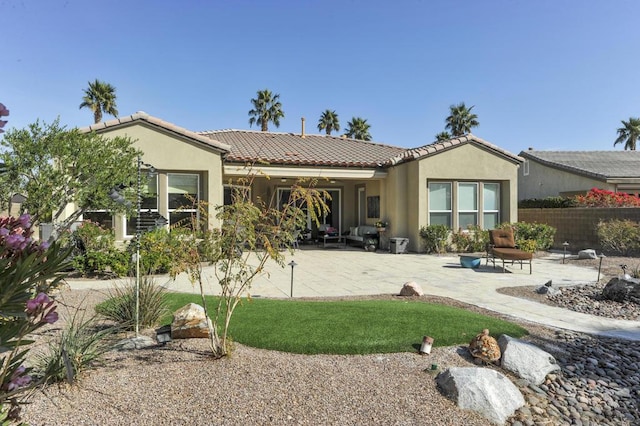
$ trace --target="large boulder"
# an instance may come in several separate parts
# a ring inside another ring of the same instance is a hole
[[[585,250],[580,250],[578,253],[578,259],[597,259],[597,255],[595,250],[593,249],[583,249]]]
[[[602,296],[607,299],[619,302],[630,301],[640,305],[640,280],[628,277],[623,277],[621,278],[613,278],[607,283],[602,292]]]
[[[459,408],[473,410],[495,423],[502,424],[518,409],[525,405],[525,400],[516,386],[502,373],[486,368],[464,367],[455,367],[445,371],[436,377],[436,382],[443,394],[456,402]]]
[[[560,370],[560,366],[556,362],[555,358],[545,351],[533,345],[511,337],[503,334],[498,340],[498,343],[502,352],[501,367],[512,372],[531,383],[537,385],[542,384],[549,373]]]
[[[420,285],[413,281],[411,281],[404,284],[400,292],[400,296],[422,296],[425,294],[420,286]]]
[[[210,319],[206,317],[203,307],[194,303],[190,303],[177,310],[174,314],[174,319],[171,325],[171,335],[172,339],[201,338],[205,338],[209,337],[209,330],[213,327]]]

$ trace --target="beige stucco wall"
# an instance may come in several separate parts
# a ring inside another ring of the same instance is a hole
[[[163,217],[168,217],[168,200],[166,191],[169,173],[200,173],[200,195],[202,200],[206,201],[212,206],[221,205],[223,201],[222,180],[222,162],[221,155],[217,150],[205,146],[187,138],[172,134],[143,122],[135,122],[130,125],[106,130],[99,133],[107,137],[129,136],[134,142],[134,146],[143,152],[142,161],[154,166],[158,170],[159,204],[159,212]],[[122,220],[116,218],[115,222],[116,240],[124,239],[124,225]],[[212,217],[209,224],[210,228],[217,225],[216,219]]]
[[[518,183],[518,194],[519,200],[553,197],[561,195],[566,195],[578,193],[583,193],[594,187],[602,189],[615,190],[615,185],[607,183],[603,181],[552,168],[531,160],[527,160],[529,164],[529,173],[525,177],[524,173],[527,167],[521,167]]]
[[[409,250],[421,251],[419,232],[420,227],[428,225],[429,210],[428,201],[428,182],[433,181],[472,181],[493,182],[500,183],[500,191],[501,221],[517,222],[517,191],[518,165],[494,153],[473,144],[466,144],[422,159],[402,164],[391,168],[385,184],[389,196],[387,209],[391,224],[390,237],[409,237]],[[456,205],[454,207],[453,228],[457,228]],[[454,184],[453,191],[457,190]]]

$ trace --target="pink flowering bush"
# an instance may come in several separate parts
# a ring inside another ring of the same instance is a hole
[[[46,325],[55,323],[58,319],[55,302],[47,295],[48,290],[64,277],[63,271],[67,266],[66,259],[69,251],[62,250],[58,244],[41,243],[33,239],[33,231],[29,215],[23,215],[18,218],[10,217],[0,217],[0,296],[0,363],[0,411],[13,420],[19,416],[20,397],[27,389],[39,383],[30,376],[31,369],[23,365],[32,341],[27,338],[29,334]]]
[[[640,197],[630,194],[619,192],[617,193],[612,191],[595,188],[592,188],[585,196],[576,196],[575,199],[577,207],[640,207]]]

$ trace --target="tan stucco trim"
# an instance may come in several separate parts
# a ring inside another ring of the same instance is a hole
[[[255,165],[251,166],[234,164],[226,164],[223,166],[224,176],[235,177],[253,175],[264,175],[272,177],[313,177],[324,178],[347,179],[378,179],[387,177],[387,172],[376,169],[348,169],[334,168],[312,167],[295,167]]]

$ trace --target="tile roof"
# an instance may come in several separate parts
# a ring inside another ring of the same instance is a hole
[[[421,159],[465,144],[474,144],[493,153],[503,157],[515,163],[522,163],[524,159],[509,152],[478,137],[472,134],[468,134],[460,137],[450,139],[442,142],[436,142],[416,148],[409,149],[397,156],[391,159],[391,164],[397,164],[402,162]]]
[[[306,134],[303,138],[301,134],[228,129],[223,130],[198,132],[199,134],[232,146],[230,151],[225,158],[226,162],[235,162],[264,161],[271,164],[286,165],[356,167],[368,168],[389,165],[390,159],[402,153],[407,149],[384,144],[334,136]]]
[[[134,114],[95,124],[78,129],[83,132],[96,131],[122,126],[129,125],[137,121],[143,121],[157,127],[159,127],[171,133],[188,138],[198,143],[206,145],[219,151],[226,152],[230,151],[230,146],[215,140],[203,136],[195,132],[191,131],[155,117],[149,115],[143,111],[139,111]]]
[[[640,178],[640,151],[539,151],[529,150],[520,152],[521,157],[533,160],[550,167],[561,169],[575,173],[600,179],[619,178]]]

